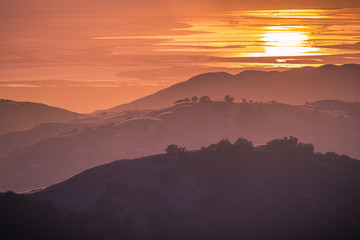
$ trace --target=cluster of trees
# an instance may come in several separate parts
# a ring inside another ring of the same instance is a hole
[[[207,103],[212,102],[211,98],[208,96],[203,96],[199,98],[197,96],[193,96],[191,99],[189,98],[180,99],[174,102],[175,104],[180,103],[192,102]],[[224,100],[219,100],[222,102],[229,103],[233,103],[235,100],[235,98],[230,95],[226,95],[223,99]],[[246,102],[246,99],[241,100],[244,102]]]
[[[267,143],[267,147],[273,152],[279,154],[297,153],[300,154],[310,154],[314,153],[314,146],[311,144],[306,144],[299,142],[299,139],[295,137],[291,136],[289,138],[285,137],[281,139],[276,139],[271,141]]]
[[[270,141],[265,145],[259,147],[255,149],[252,142],[246,139],[241,137],[236,140],[233,144],[226,138],[221,140],[217,144],[212,144],[206,147],[205,146],[200,148],[200,152],[212,153],[217,152],[247,151],[255,150],[263,151],[267,151],[271,152],[275,154],[310,154],[314,153],[314,146],[311,144],[300,143],[298,138],[291,136]],[[166,153],[172,155],[182,154],[188,151],[185,147],[180,147],[175,144],[170,144],[165,150]]]
[[[176,104],[180,103],[195,102],[205,103],[216,102],[229,103],[233,103],[235,102],[235,98],[234,97],[230,95],[225,95],[224,98],[217,101],[212,100],[209,96],[203,96],[199,98],[196,96],[194,96],[190,98],[186,97],[188,98],[179,99],[174,102]],[[252,100],[247,100],[246,98],[242,98],[241,101],[243,103],[253,103],[255,102]],[[275,100],[274,100],[267,102],[274,105],[276,102]],[[240,101],[241,100],[237,101],[240,102]],[[256,102],[254,103],[258,103],[258,102]]]
[[[212,144],[207,147],[203,147],[199,150],[202,152],[221,152],[239,150],[243,150],[245,151],[252,150],[254,147],[252,142],[240,137],[232,144],[228,139],[224,139],[220,140],[217,144]]]

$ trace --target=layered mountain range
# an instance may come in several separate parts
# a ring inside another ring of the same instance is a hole
[[[317,151],[324,152],[328,151],[360,158],[358,143],[360,139],[360,126],[359,87],[360,65],[351,64],[339,66],[327,65],[317,68],[302,68],[279,72],[245,71],[236,75],[224,73],[205,73],[128,104],[120,105],[110,109],[89,114],[79,114],[41,104],[1,100],[0,109],[0,120],[3,133],[0,137],[0,189],[24,190],[46,186],[63,180],[88,168],[118,159],[140,157],[145,155],[161,153],[167,145],[174,143],[190,149],[195,149],[223,138],[234,139],[241,136],[251,140],[255,145],[264,144],[271,139],[287,136],[297,136],[303,141],[314,143]],[[189,100],[194,96],[208,96],[207,101]],[[230,95],[229,99],[224,99],[224,95]]]

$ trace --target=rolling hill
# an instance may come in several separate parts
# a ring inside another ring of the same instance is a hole
[[[281,72],[275,71],[268,72],[260,71],[245,71],[235,75],[223,72],[202,74],[164,89],[153,94],[126,104],[121,105],[105,110],[96,112],[113,111],[120,112],[124,110],[133,109],[157,109],[171,104],[175,101],[186,97],[207,95],[215,99],[219,99],[228,94],[229,94],[240,100],[244,98],[253,100],[266,102],[274,100],[280,102],[291,104],[301,105],[308,101],[311,102],[326,99],[336,99],[346,101],[360,101],[360,65],[354,64],[347,64],[342,66],[326,65],[317,68],[309,67],[289,70]]]
[[[346,154],[352,157],[360,158],[360,152],[358,145],[360,138],[360,116],[352,115],[347,108],[342,111],[331,111],[315,104],[309,104],[298,106],[276,103],[251,103],[247,102],[239,103],[211,102],[205,103],[191,102],[176,104],[162,109],[151,111],[136,111],[108,114],[104,115],[105,120],[96,120],[100,123],[89,128],[78,128],[78,131],[69,131],[63,134],[43,139],[37,142],[4,154],[0,159],[0,188],[11,189],[36,188],[59,182],[83,170],[118,159],[138,157],[151,154],[161,153],[169,143],[175,143],[190,149],[195,149],[223,138],[234,140],[240,135],[258,144],[263,144],[272,139],[284,136],[297,136],[303,141],[312,142],[317,146],[316,151],[324,152],[331,151]],[[31,132],[24,132],[22,136],[32,139]],[[344,107],[353,104],[343,102]]]

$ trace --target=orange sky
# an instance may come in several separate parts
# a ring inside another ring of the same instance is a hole
[[[268,70],[327,64],[360,63],[360,8],[360,1],[315,1],[253,0],[246,4],[242,1],[216,0],[189,1],[161,0],[150,1],[86,0],[0,0],[0,98],[41,102],[81,112],[88,112],[113,106],[133,100],[203,72],[224,71],[235,73],[251,68]],[[318,9],[325,7],[347,7],[342,9]],[[273,11],[258,11],[263,9],[276,9]],[[316,10],[298,10],[311,7]]]

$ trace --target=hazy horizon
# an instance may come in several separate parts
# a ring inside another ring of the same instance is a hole
[[[85,113],[107,108],[132,101],[202,73],[220,71],[235,74],[248,69],[268,70],[283,70],[307,66],[317,66],[328,64],[360,63],[360,5],[358,1],[278,1],[260,0],[245,4],[234,1],[198,1],[194,4],[187,1],[136,1],[132,3],[121,1],[87,1],[85,6],[83,0],[55,2],[39,0],[30,2],[19,0],[12,1],[1,0],[0,28],[3,33],[0,39],[1,44],[0,61],[0,98],[22,101],[39,102],[73,111]]]

